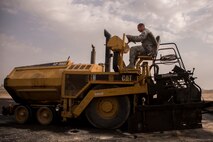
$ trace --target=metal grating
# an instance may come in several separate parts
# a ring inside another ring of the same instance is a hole
[[[67,74],[65,80],[65,95],[69,95],[74,96],[88,83],[89,79],[89,75],[73,74]]]
[[[75,65],[71,65],[69,69],[73,70],[74,71],[87,71],[91,69],[92,65],[88,64],[73,64]]]

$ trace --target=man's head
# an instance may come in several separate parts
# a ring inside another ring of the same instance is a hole
[[[139,32],[143,32],[145,28],[145,25],[143,23],[139,23],[137,27]]]

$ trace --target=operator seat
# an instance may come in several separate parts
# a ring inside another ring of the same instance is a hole
[[[156,43],[157,41],[156,47],[153,52],[153,54],[154,52],[153,57],[156,58],[159,45],[160,45],[160,37],[159,34],[156,38]]]
[[[157,36],[155,39],[154,36],[151,34],[146,35],[149,36],[146,38],[150,38],[150,39],[153,43],[153,52],[148,55],[143,55],[139,52],[137,56],[136,57],[135,62],[139,59],[150,60],[154,60],[156,58],[159,45],[160,45],[160,36]]]

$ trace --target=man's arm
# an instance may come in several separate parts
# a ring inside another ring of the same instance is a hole
[[[145,39],[146,39],[147,36],[149,32],[148,30],[144,30],[139,36],[127,35],[126,36],[129,42],[141,42]]]
[[[141,36],[139,35],[140,36],[127,35],[126,36],[128,40],[128,42],[141,42],[142,40]]]

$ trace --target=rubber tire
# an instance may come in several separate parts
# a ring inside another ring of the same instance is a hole
[[[96,109],[100,100],[100,99],[109,98],[111,97],[96,98],[92,100],[86,109],[85,113],[88,120],[94,127],[108,129],[115,129],[120,127],[125,123],[129,116],[130,112],[130,102],[128,96],[119,96],[115,97],[112,97],[117,100],[118,104],[118,110],[115,117],[111,118],[104,118],[100,116]]]
[[[22,105],[20,105],[15,108],[15,113],[14,114],[16,122],[20,124],[24,124],[30,121],[32,117],[32,111],[30,107]],[[18,112],[20,109],[25,109],[26,111],[25,110],[26,114],[26,118],[22,120],[18,120],[17,118]]]
[[[52,109],[48,107],[40,107],[37,111],[36,116],[39,123],[43,125],[48,125],[52,123],[54,119],[54,113]],[[45,122],[45,120],[43,121],[41,117],[40,119],[41,112],[42,110],[46,110],[45,109],[50,112],[49,113],[48,115],[50,116],[50,120]]]

